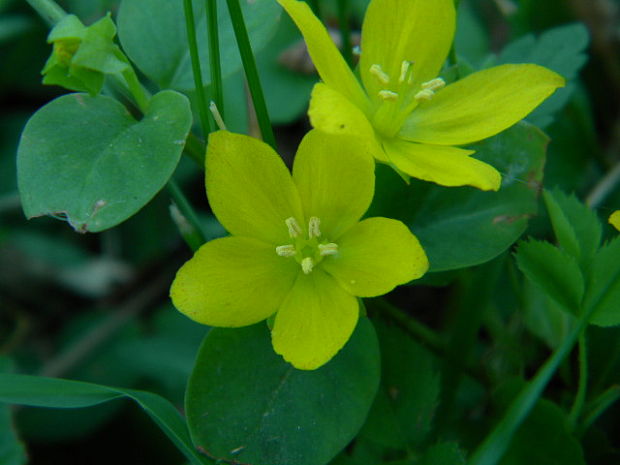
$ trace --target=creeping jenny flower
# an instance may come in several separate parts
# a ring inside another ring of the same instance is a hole
[[[546,68],[532,64],[506,64],[474,73],[450,85],[438,76],[453,41],[456,15],[452,0],[372,0],[367,10],[362,29],[359,69],[362,86],[348,67],[320,21],[315,17],[306,3],[294,0],[278,0],[295,22],[303,34],[310,54],[323,82],[314,86],[308,115],[314,127],[326,132],[354,135],[365,140],[375,158],[410,176],[448,186],[470,185],[485,190],[498,190],[501,183],[500,174],[491,166],[471,157],[474,151],[456,147],[488,138],[511,126],[526,116],[564,83],[564,79]]]
[[[396,286],[422,276],[428,268],[427,258],[417,239],[404,224],[396,220],[378,217],[361,220],[374,195],[374,161],[355,140],[345,143],[348,138],[311,131],[302,140],[295,159],[292,176],[278,155],[265,143],[246,136],[220,131],[210,135],[206,163],[206,185],[210,204],[217,218],[232,235],[205,243],[178,272],[171,289],[171,297],[176,308],[195,321],[212,326],[237,327],[253,324],[273,316],[272,341],[274,350],[299,369],[314,369],[328,362],[345,344],[356,326],[359,310],[357,297],[373,297],[389,292]]]
[[[613,212],[612,214],[609,218],[608,222],[616,228],[616,229],[620,231],[620,210]]]

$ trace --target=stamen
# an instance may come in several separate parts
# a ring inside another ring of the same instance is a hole
[[[427,89],[433,91],[433,92],[445,87],[446,83],[445,82],[442,78],[436,78],[429,81],[425,82],[421,84],[422,89]]]
[[[314,237],[320,237],[321,233],[319,228],[320,224],[320,219],[317,217],[312,216],[309,221],[309,225],[308,234],[310,239]]]
[[[387,84],[391,81],[390,80],[389,76],[382,70],[381,66],[377,64],[372,64],[369,70],[369,71],[372,75],[376,77],[382,84]]]
[[[423,89],[416,94],[414,98],[419,101],[419,100],[423,100],[428,101],[432,99],[434,95],[433,91],[429,89]]]
[[[314,266],[314,262],[311,257],[305,257],[301,262],[302,272],[303,270],[304,274],[309,274],[312,270]]]
[[[209,108],[217,125],[220,130],[225,130],[227,129],[222,117],[217,106],[214,101],[210,101]]]
[[[394,101],[398,99],[399,95],[395,92],[388,90],[382,90],[378,92],[378,96],[382,99],[388,101]]]
[[[284,245],[276,247],[276,254],[283,257],[291,257],[295,256],[297,252],[296,251],[295,247],[292,245]]]
[[[302,231],[299,225],[296,221],[294,217],[290,217],[285,220],[285,222],[288,228],[288,233],[291,238],[295,238],[299,236],[302,232]]]
[[[338,245],[335,243],[329,243],[325,244],[319,244],[318,246],[320,255],[323,256],[332,255],[336,255],[338,252]]]
[[[412,62],[406,60],[401,63],[401,70],[399,79],[399,83],[403,83],[407,79],[411,66]]]

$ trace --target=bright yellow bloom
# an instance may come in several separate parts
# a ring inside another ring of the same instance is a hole
[[[246,136],[221,131],[210,135],[206,163],[206,187],[213,212],[232,236],[214,240],[202,246],[178,272],[171,289],[171,297],[176,308],[197,322],[213,326],[234,327],[251,325],[274,315],[272,341],[275,351],[299,369],[315,369],[329,361],[345,344],[356,326],[359,310],[357,297],[373,297],[391,291],[394,287],[422,276],[428,268],[427,258],[417,239],[402,222],[385,218],[371,218],[359,221],[369,206],[374,193],[374,163],[358,141],[313,131],[308,133],[300,144],[291,175],[278,155],[265,143]]]
[[[507,64],[474,73],[448,86],[438,75],[452,44],[455,30],[455,12],[453,0],[372,0],[367,10],[362,29],[361,55],[359,67],[363,88],[341,56],[321,22],[315,17],[306,3],[294,0],[278,0],[295,22],[303,34],[310,54],[323,82],[316,85],[312,93],[309,114],[312,126],[328,133],[353,135],[365,140],[377,161],[391,164],[398,170],[410,176],[448,186],[470,185],[485,190],[498,190],[501,183],[501,176],[493,167],[472,157],[473,151],[455,147],[485,139],[511,126],[526,116],[564,83],[564,79],[546,68],[532,64]]]
[[[616,228],[616,229],[620,231],[620,210],[613,212],[612,214],[609,218],[608,222]]]

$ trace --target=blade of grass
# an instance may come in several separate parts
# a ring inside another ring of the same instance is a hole
[[[342,52],[343,56],[351,68],[353,64],[353,59],[351,38],[349,22],[350,6],[349,0],[337,0],[338,14],[339,29],[342,43]]]
[[[213,99],[219,110],[220,115],[224,118],[225,113],[223,95],[223,85],[221,67],[220,51],[219,46],[219,32],[217,12],[217,0],[206,0],[206,11],[208,27],[208,39],[210,59],[211,86],[213,95]]]
[[[186,28],[188,44],[190,55],[196,94],[197,96],[197,104],[204,138],[206,138],[210,131],[208,105],[204,89],[196,36],[195,22],[193,9],[192,0],[183,0],[186,23]]]
[[[252,98],[262,136],[265,142],[271,146],[277,151],[276,143],[269,117],[260,80],[258,73],[254,56],[250,44],[248,35],[240,5],[238,0],[227,0],[227,4],[239,50],[242,60],[246,77]]]

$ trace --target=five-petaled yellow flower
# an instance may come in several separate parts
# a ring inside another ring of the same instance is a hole
[[[564,83],[564,79],[546,68],[532,64],[506,64],[474,73],[448,86],[438,75],[453,42],[456,14],[452,0],[371,0],[363,22],[359,70],[363,87],[348,67],[320,21],[315,17],[306,3],[294,0],[278,0],[295,22],[303,34],[310,54],[323,82],[314,86],[308,115],[313,126],[326,132],[354,135],[365,140],[375,158],[410,176],[448,186],[470,185],[485,190],[498,190],[501,183],[501,176],[493,167],[472,157],[473,151],[455,147],[488,138],[511,126],[526,116]]]
[[[610,216],[608,222],[612,225],[618,230],[620,231],[620,210],[613,212]]]
[[[206,185],[211,207],[217,218],[232,235],[208,242],[179,270],[171,289],[171,297],[177,309],[198,322],[214,326],[237,327],[256,323],[274,315],[272,341],[274,350],[299,369],[314,369],[328,362],[345,344],[356,326],[359,310],[357,297],[373,297],[389,292],[396,286],[421,277],[428,268],[427,257],[416,238],[401,221],[379,217],[360,220],[371,202],[374,192],[374,162],[361,144],[346,137],[329,135],[313,130],[302,140],[295,159],[292,176],[278,155],[266,144],[250,137],[223,131],[210,134],[206,162]]]

